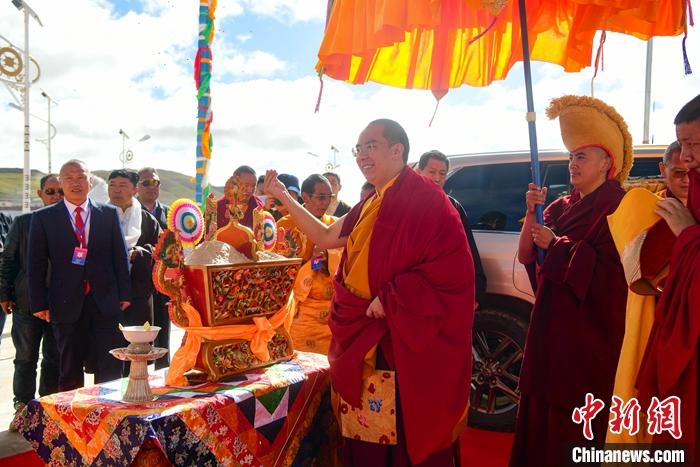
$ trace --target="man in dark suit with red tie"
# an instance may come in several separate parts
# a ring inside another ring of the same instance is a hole
[[[51,323],[59,352],[59,391],[65,391],[84,386],[83,364],[86,360],[90,342],[94,342],[95,382],[100,383],[121,377],[122,363],[107,353],[113,348],[125,346],[126,342],[118,328],[120,315],[130,304],[131,293],[126,246],[115,207],[90,201],[87,196],[91,186],[89,170],[81,160],[70,160],[62,166],[59,177],[64,194],[64,200],[34,213],[30,229],[28,259],[29,267],[30,309],[34,315]],[[46,284],[47,270],[49,279]]]

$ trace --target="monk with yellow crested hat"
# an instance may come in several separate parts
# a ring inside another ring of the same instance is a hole
[[[551,119],[558,118],[563,142],[570,153],[569,169],[572,193],[553,201],[544,211],[544,225],[536,224],[534,207],[545,202],[547,189],[530,184],[526,197],[527,211],[519,242],[518,260],[525,265],[535,264],[537,256],[536,246],[544,250],[544,261],[537,266],[537,294],[532,313],[520,379],[521,398],[510,465],[543,467],[568,465],[572,458],[571,447],[590,442],[584,435],[584,426],[571,420],[574,409],[585,405],[587,392],[604,402],[606,406],[592,421],[593,442],[604,443],[608,421],[608,411],[623,334],[627,293],[625,275],[607,223],[607,216],[615,211],[625,193],[621,186],[632,167],[632,142],[627,126],[615,109],[595,98],[569,95],[553,100],[546,112]]]

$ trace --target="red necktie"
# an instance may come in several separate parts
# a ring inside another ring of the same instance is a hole
[[[79,244],[80,248],[85,248],[87,247],[85,235],[85,227],[83,219],[81,213],[83,209],[79,206],[77,206],[74,211],[75,213],[75,233],[80,245]],[[86,296],[90,291],[90,285],[88,281],[86,281],[85,294]]]
[[[75,213],[75,233],[78,240],[81,248],[86,248],[85,233],[85,229],[84,222],[81,215],[82,209],[80,206],[77,206],[74,211]]]

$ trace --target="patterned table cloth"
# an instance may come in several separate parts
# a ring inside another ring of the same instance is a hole
[[[120,402],[121,394],[126,386],[126,378],[97,386],[47,396],[30,402],[20,430],[40,457],[49,465],[85,465],[104,466],[140,464],[209,465],[277,466],[303,463],[297,456],[312,456],[319,443],[329,439],[328,424],[332,418],[328,404],[328,362],[325,356],[312,353],[297,352],[292,360],[249,372],[221,383],[206,383],[196,387],[179,388],[164,386],[164,369],[152,375],[150,382],[156,401],[138,404]]]

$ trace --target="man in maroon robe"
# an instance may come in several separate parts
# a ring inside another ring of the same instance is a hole
[[[661,444],[679,443],[685,445],[687,465],[700,465],[700,426],[699,406],[698,401],[700,386],[698,380],[700,365],[699,353],[700,321],[700,224],[700,130],[700,94],[681,108],[674,121],[678,141],[681,147],[681,159],[689,169],[689,188],[687,208],[675,198],[668,198],[658,202],[658,214],[662,216],[677,237],[671,259],[669,274],[656,310],[655,319],[643,361],[638,374],[637,384],[640,402],[645,410],[649,405],[653,396],[661,402],[666,401],[674,395],[680,399],[680,433],[668,429],[654,435],[653,442]]]
[[[251,167],[244,165],[237,168],[233,173],[234,177],[239,177],[239,182],[238,186],[242,193],[241,198],[247,200],[245,206],[241,206],[244,212],[244,217],[240,220],[240,224],[252,228],[253,226],[253,210],[258,207],[263,208],[263,203],[254,193],[257,182],[256,173]],[[216,206],[217,212],[217,229],[227,225],[230,219],[226,197],[222,196],[217,202]]]
[[[547,111],[550,118],[559,117],[563,142],[570,152],[569,172],[573,189],[571,194],[558,199],[545,209],[543,226],[535,223],[535,205],[544,203],[547,192],[531,183],[526,197],[527,212],[520,239],[518,257],[523,264],[533,264],[537,257],[535,245],[546,252],[537,272],[538,288],[530,324],[520,379],[521,398],[510,466],[556,467],[568,464],[571,459],[571,447],[586,443],[582,426],[571,421],[574,409],[584,405],[588,392],[608,405],[612,395],[617,363],[622,341],[628,288],[618,254],[609,230],[606,216],[613,213],[625,194],[619,183],[625,180],[632,164],[631,137],[623,120],[611,106],[591,97],[565,96],[553,101]],[[608,418],[603,410],[592,422],[593,442],[604,443]]]
[[[345,437],[344,460],[346,465],[401,466],[415,465],[452,466],[458,459],[453,448],[466,414],[471,374],[471,329],[474,305],[474,269],[465,234],[459,216],[441,189],[406,166],[409,146],[405,131],[394,120],[373,121],[360,135],[355,151],[357,163],[368,181],[375,185],[376,191],[331,226],[323,225],[300,206],[276,179],[276,173],[270,170],[266,177],[266,193],[281,200],[301,230],[320,248],[346,247],[334,283],[334,295],[329,325],[332,335],[329,357],[333,389],[351,406],[358,407],[363,399],[362,387],[367,363],[376,370],[394,370],[396,375],[396,446]],[[420,200],[422,209],[414,209],[416,199]]]

